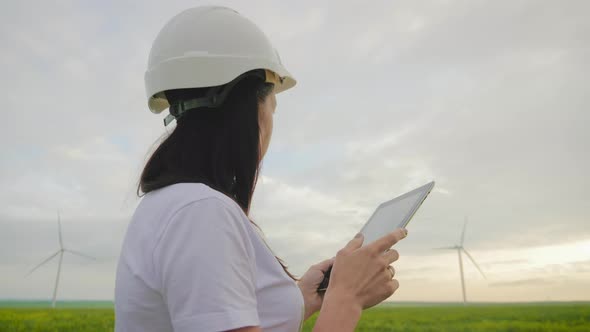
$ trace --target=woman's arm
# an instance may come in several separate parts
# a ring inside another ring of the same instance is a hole
[[[357,324],[360,319],[362,310],[361,306],[355,303],[351,297],[348,297],[343,293],[336,292],[331,294],[326,293],[321,309],[313,329],[313,332],[336,331],[354,331]]]
[[[335,259],[330,284],[324,296],[319,315],[314,325],[313,332],[353,332],[360,319],[362,310],[373,306],[383,301],[395,292],[399,285],[392,272],[387,267],[398,259],[399,255],[396,250],[387,250],[407,235],[407,230],[399,229],[361,248],[363,237],[360,233],[343,248],[338,253]],[[243,329],[233,330],[243,332],[261,332],[260,327],[248,327]]]
[[[237,329],[226,331],[227,332],[262,332],[261,328],[258,326],[248,326],[250,327],[245,327]]]
[[[392,295],[400,285],[394,278],[394,271],[389,269],[389,265],[398,259],[399,255],[396,250],[390,249],[395,243],[407,236],[407,230],[399,229],[361,248],[364,237],[360,233],[343,248],[336,255],[330,278],[330,283],[324,297],[323,303],[313,331],[318,332],[338,331],[343,332],[353,331],[361,317],[362,310],[374,306]]]
[[[322,281],[326,272],[332,265],[334,261],[334,258],[330,258],[319,263],[311,266],[305,274],[301,277],[297,283],[302,293],[304,299],[305,309],[304,320],[306,320],[317,311],[319,311],[322,305],[323,295],[317,292],[318,286]]]
[[[344,294],[336,292],[330,295],[326,294],[320,313],[313,328],[313,332],[351,331],[353,332],[361,316],[362,308],[354,303],[351,298],[347,298]],[[227,332],[262,332],[262,329],[258,326],[251,326],[232,330]]]

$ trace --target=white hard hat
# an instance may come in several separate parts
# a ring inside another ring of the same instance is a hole
[[[278,54],[264,33],[252,22],[230,8],[215,6],[202,6],[185,10],[172,18],[162,29],[157,36],[150,51],[147,70],[145,74],[145,83],[149,109],[154,113],[159,113],[170,106],[163,91],[175,89],[210,87],[226,84],[249,71],[257,69],[264,69],[267,81],[275,83],[275,94],[295,86],[296,82],[292,76],[283,66]]]

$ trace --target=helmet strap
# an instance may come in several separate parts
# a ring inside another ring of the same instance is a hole
[[[166,126],[174,120],[177,120],[189,110],[206,107],[211,108],[215,108],[221,106],[232,89],[243,77],[253,75],[260,76],[260,72],[256,71],[248,72],[241,75],[229,83],[224,85],[213,87],[208,90],[205,97],[201,97],[192,99],[184,100],[170,105],[170,114],[164,118],[164,125]]]

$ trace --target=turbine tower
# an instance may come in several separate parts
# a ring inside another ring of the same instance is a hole
[[[482,275],[483,277],[487,279],[485,275],[479,266],[474,259],[463,246],[467,221],[467,217],[465,217],[463,228],[460,239],[460,244],[454,246],[438,248],[435,249],[452,250],[457,250],[459,265],[461,281],[463,300],[464,305],[467,303],[464,276],[463,265],[462,252],[467,256]]]
[[[96,260],[96,258],[89,256],[73,250],[67,249],[63,246],[62,236],[61,231],[60,214],[58,210],[58,232],[60,249],[54,253],[46,259],[33,268],[25,277],[29,275],[38,268],[51,260],[56,256],[59,255],[59,261],[55,285],[53,293],[52,302],[52,307],[55,308],[56,297],[59,281],[63,256],[64,252],[68,252],[72,254],[80,256],[91,259]]]

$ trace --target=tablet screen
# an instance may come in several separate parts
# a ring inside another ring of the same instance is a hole
[[[409,215],[420,202],[427,193],[427,187],[422,190],[417,190],[405,197],[401,197],[382,204],[378,208],[366,224],[361,231],[364,236],[363,246],[378,239],[384,235],[395,230],[397,227],[402,227]]]

